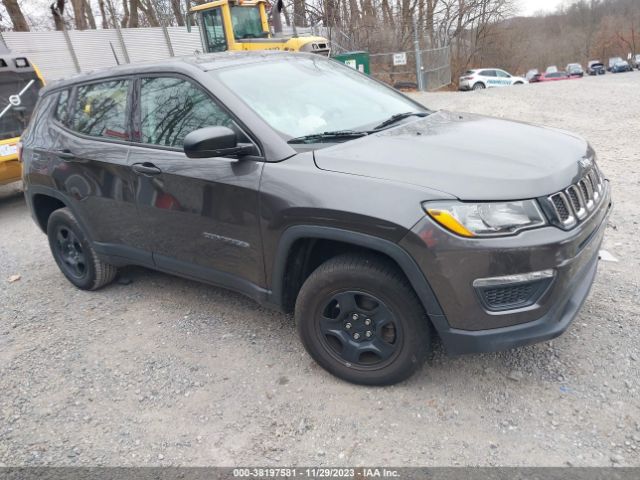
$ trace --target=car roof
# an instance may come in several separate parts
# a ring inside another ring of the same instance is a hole
[[[306,58],[327,58],[317,54],[261,50],[263,51],[249,51],[223,52],[193,55],[138,63],[121,65],[73,75],[69,77],[49,83],[46,87],[42,89],[42,93],[79,84],[92,82],[98,80],[121,76],[149,73],[161,71],[166,72],[187,72],[191,70],[210,71],[234,66],[273,61],[277,58],[287,58],[291,60]]]

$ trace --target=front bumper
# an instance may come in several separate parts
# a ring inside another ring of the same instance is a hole
[[[423,219],[401,243],[419,264],[441,306],[443,315],[429,315],[449,354],[497,351],[547,340],[561,334],[569,325],[586,299],[596,274],[599,252],[611,207],[609,187],[598,209],[589,220],[568,232],[555,227],[550,227],[522,232],[517,236],[492,239],[463,239],[445,231],[429,219]],[[553,283],[533,306],[497,312],[484,309],[472,284],[475,278],[517,274],[554,268],[556,274]]]

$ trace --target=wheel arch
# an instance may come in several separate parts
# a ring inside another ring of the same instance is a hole
[[[345,246],[345,249],[333,251],[326,257],[320,256],[325,261],[338,254],[349,252],[372,252],[386,257],[396,265],[410,283],[428,315],[442,316],[442,310],[426,278],[412,257],[404,249],[394,242],[367,234],[331,227],[298,225],[287,228],[281,236],[273,263],[271,279],[271,301],[285,311],[289,311],[302,284],[308,276],[318,265],[314,265],[314,261],[309,264],[309,248],[319,245]]]
[[[29,186],[26,192],[27,198],[33,219],[41,230],[46,234],[48,220],[52,212],[61,208],[68,208],[84,230],[87,235],[89,234],[82,217],[78,213],[72,203],[63,194],[56,190],[45,186]]]

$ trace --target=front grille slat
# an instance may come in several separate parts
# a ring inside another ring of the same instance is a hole
[[[563,191],[550,195],[546,199],[552,222],[567,230],[577,225],[579,221],[585,220],[589,213],[593,212],[598,205],[602,201],[605,186],[603,177],[595,165],[580,179],[580,180]]]

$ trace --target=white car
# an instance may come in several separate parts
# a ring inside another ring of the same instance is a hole
[[[502,87],[514,85],[521,85],[529,83],[526,79],[522,77],[513,76],[504,70],[492,68],[493,69],[479,69],[469,70],[460,77],[459,84],[459,90],[476,90],[495,87]]]

